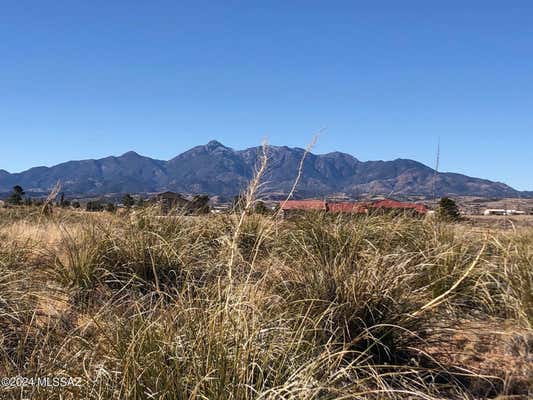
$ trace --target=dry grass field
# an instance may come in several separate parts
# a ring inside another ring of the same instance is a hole
[[[400,217],[376,216],[354,217],[310,214],[291,222],[248,213],[199,217],[155,218],[151,210],[122,214],[77,212],[57,209],[52,216],[42,217],[36,209],[20,207],[0,211],[0,377],[34,377],[57,376],[80,378],[82,385],[54,388],[30,386],[0,388],[0,399],[474,399],[525,399],[533,393],[533,229],[481,231],[466,224],[450,224]]]
[[[466,217],[469,221],[472,226],[496,229],[512,229],[529,228],[533,229],[533,215],[513,216],[490,216],[472,215]]]

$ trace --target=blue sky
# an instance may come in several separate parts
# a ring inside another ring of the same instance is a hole
[[[531,167],[533,156],[533,2],[529,1],[278,1],[43,1],[5,0],[0,13],[0,167],[14,173],[38,165],[51,165],[71,159],[97,158],[131,151],[166,160],[193,146],[214,139],[237,149],[257,145],[266,137],[272,144],[304,147],[315,132],[325,127],[314,152],[347,151],[362,160],[412,158],[433,166],[438,138],[442,140],[441,169],[502,181],[520,189],[533,190]]]

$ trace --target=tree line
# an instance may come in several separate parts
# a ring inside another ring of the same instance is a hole
[[[456,203],[452,198],[444,197],[440,201],[436,211],[436,214],[439,219],[449,221],[457,221],[462,218]],[[12,190],[6,201],[9,205],[37,205],[42,204],[42,200],[33,199],[29,197],[25,197],[25,193],[23,189],[20,185],[15,185]],[[202,213],[207,213],[210,211],[209,204],[209,196],[205,195],[195,195],[187,208],[189,212]],[[110,202],[92,201],[88,201],[85,206],[86,211],[103,211],[114,212],[117,208],[117,204]],[[141,196],[137,200],[129,193],[122,196],[122,206],[129,209],[135,206],[141,208],[145,206],[145,201]],[[68,201],[65,197],[63,192],[57,205],[61,207],[67,208],[71,207],[77,209],[81,208],[81,204],[77,201]],[[244,209],[245,201],[244,197],[240,195],[233,198],[232,210],[237,211]],[[272,212],[263,202],[259,201],[255,203],[252,211],[261,214],[268,214]]]
[[[19,185],[15,185],[9,195],[5,200],[8,205],[17,206],[30,206],[34,205],[38,206],[43,204],[44,200],[40,198],[32,198],[27,196],[23,188]],[[116,203],[96,200],[85,202],[85,207],[86,211],[116,211],[117,207]],[[136,200],[134,197],[129,194],[125,194],[122,198],[122,203],[125,208],[138,207],[143,207],[145,203],[144,199],[141,197]],[[82,204],[76,200],[71,201],[65,198],[65,194],[62,192],[56,205],[63,208],[71,208],[78,209],[82,208]]]
[[[15,185],[6,200],[7,205],[20,206],[42,205],[44,201],[42,199],[38,199],[27,197],[25,191],[20,185]],[[195,195],[187,207],[187,212],[191,212],[199,214],[210,213],[209,200],[209,196],[205,195]],[[91,200],[85,203],[85,210],[92,212],[104,211],[115,212],[119,206],[116,203],[107,201],[97,200]],[[145,205],[145,199],[141,197],[136,198],[128,193],[123,195],[119,204],[126,209],[130,209],[134,207],[142,209]],[[64,208],[72,208],[79,209],[83,207],[78,200],[71,201],[65,198],[64,192],[62,193],[55,205]]]

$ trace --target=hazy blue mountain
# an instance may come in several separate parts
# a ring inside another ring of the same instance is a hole
[[[168,161],[157,160],[142,156],[134,152],[129,152],[117,157],[108,157],[96,160],[71,161],[51,167],[36,167],[23,172],[10,174],[0,169],[0,192],[7,192],[15,185],[20,185],[28,192],[45,192],[51,189],[60,180],[66,193],[85,195],[95,195],[108,193],[173,191],[191,193],[207,193],[212,195],[233,196],[246,186],[253,174],[261,149],[257,147],[237,151],[211,140],[208,144],[195,147]],[[296,192],[301,196],[318,196],[339,192],[355,196],[366,194],[401,195],[433,195],[434,169],[413,160],[401,159],[390,161],[360,161],[351,155],[339,152],[319,155],[309,153],[305,159],[302,177]],[[438,173],[436,183],[437,195],[469,195],[489,197],[504,197],[529,196],[531,192],[519,192],[505,184],[453,173]],[[264,179],[263,191],[271,193],[285,193],[289,191],[297,174],[299,164],[305,152],[302,148],[291,148],[284,146],[268,146],[269,167]]]

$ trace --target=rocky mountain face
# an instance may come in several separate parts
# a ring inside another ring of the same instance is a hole
[[[142,193],[168,190],[189,193],[206,193],[211,195],[232,196],[244,188],[252,176],[261,151],[260,146],[238,151],[229,148],[216,141],[212,141],[207,144],[195,147],[168,161],[157,160],[142,156],[134,152],[128,152],[119,157],[108,157],[96,160],[71,161],[51,167],[36,167],[23,172],[10,174],[0,169],[0,192],[7,192],[15,185],[20,185],[28,192],[45,192],[51,189],[57,181],[61,182],[65,193],[81,195],[95,195],[111,193]],[[319,196],[342,192],[351,196],[372,195],[418,195],[429,196],[433,194],[434,170],[416,161],[404,159],[389,161],[371,161],[363,162],[348,154],[334,152],[322,155],[308,154],[305,159],[302,177],[297,188],[297,194],[302,197]],[[515,197],[531,194],[518,191],[502,183],[451,173],[438,173],[435,184],[437,195],[468,195],[488,197]],[[288,193],[297,175],[299,164],[305,151],[299,148],[268,146],[269,159],[268,170],[264,178],[263,191],[269,193]]]

